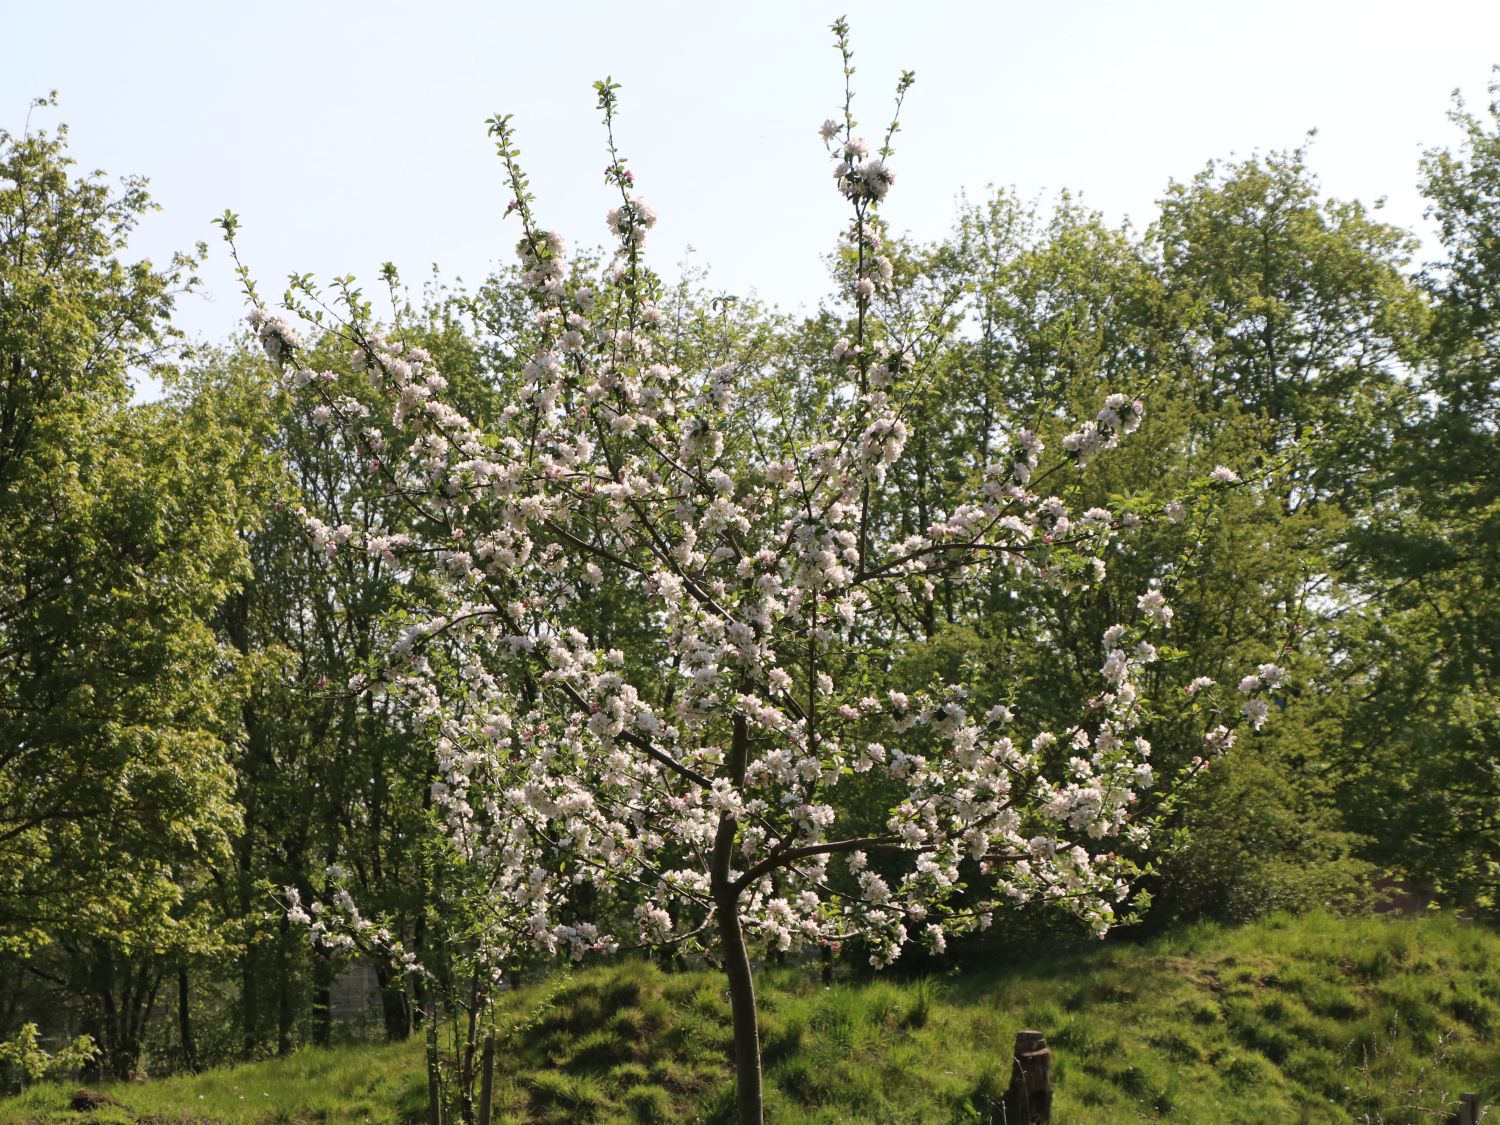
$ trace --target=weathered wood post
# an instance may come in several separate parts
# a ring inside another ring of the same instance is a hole
[[[1478,1125],[1480,1108],[1478,1093],[1465,1093],[1460,1095],[1457,1119],[1457,1125]]]
[[[478,1125],[491,1125],[495,1046],[494,1033],[486,1033],[483,1043],[481,1066],[481,1087],[479,1108]]]
[[[1029,1125],[1050,1121],[1053,1088],[1052,1079],[1052,1054],[1042,1033],[1037,1031],[1025,1030],[1017,1033],[1013,1055],[1012,1075],[1005,1099],[1006,1125]]]

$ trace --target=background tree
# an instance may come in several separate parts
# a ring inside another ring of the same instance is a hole
[[[1460,903],[1493,909],[1500,891],[1500,786],[1496,635],[1500,628],[1500,489],[1498,483],[1500,407],[1500,86],[1493,85],[1486,113],[1476,115],[1457,100],[1451,117],[1463,137],[1458,151],[1434,150],[1423,160],[1423,186],[1444,254],[1423,274],[1433,311],[1420,387],[1422,401],[1378,465],[1379,502],[1350,534],[1349,560],[1366,596],[1348,628],[1346,762],[1341,796],[1356,823],[1379,840],[1378,857]]]
[[[206,619],[239,577],[243,556],[236,534],[242,497],[221,470],[236,456],[231,434],[167,406],[130,406],[131,372],[157,360],[171,339],[167,318],[191,262],[180,257],[165,271],[119,259],[131,229],[150,204],[141,181],[127,179],[117,193],[99,176],[70,179],[64,134],[0,135],[0,608],[0,948],[84,998],[85,1017],[111,1071],[131,1069],[166,959],[201,939],[189,890],[222,849],[235,822],[225,750],[234,733],[225,720],[234,677]]]
[[[928,379],[909,413],[911,434],[888,517],[908,526],[959,503],[967,464],[984,455],[986,429],[996,417],[1020,415],[1055,447],[1070,417],[1097,409],[1110,381],[1147,395],[1154,406],[1139,435],[1070,486],[1069,502],[1115,510],[1126,496],[1148,509],[1188,493],[1220,463],[1240,467],[1252,483],[1207,510],[1146,526],[1111,562],[1109,576],[1082,598],[1002,582],[991,588],[946,585],[914,614],[901,643],[913,675],[952,674],[967,661],[1036,710],[1076,696],[1105,656],[1097,640],[1144,581],[1164,574],[1178,615],[1156,679],[1173,663],[1223,679],[1227,654],[1251,651],[1293,664],[1305,694],[1282,700],[1289,709],[1273,735],[1215,768],[1229,772],[1179,806],[1200,846],[1186,848],[1168,866],[1160,919],[1323,901],[1358,884],[1366,869],[1349,856],[1358,841],[1336,806],[1334,770],[1340,720],[1315,685],[1328,684],[1340,643],[1334,625],[1361,592],[1340,582],[1346,529],[1375,501],[1371,470],[1387,455],[1413,397],[1402,378],[1426,323],[1421,295],[1404,271],[1409,239],[1353,205],[1323,199],[1300,151],[1210,168],[1189,184],[1170,187],[1158,222],[1143,238],[1108,226],[1066,196],[1045,216],[1004,194],[965,212],[952,239],[926,250],[891,249],[897,272],[932,278],[925,301],[882,304],[882,322],[911,339],[917,326],[944,324]],[[1159,763],[1179,767],[1201,752],[1190,708],[1166,700],[1147,727]],[[974,625],[954,628],[958,606],[980,612]],[[1237,885],[1215,890],[1232,871]]]

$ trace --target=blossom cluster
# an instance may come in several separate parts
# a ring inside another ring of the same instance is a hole
[[[397,696],[436,748],[432,799],[452,848],[483,878],[497,959],[517,949],[565,956],[702,940],[727,900],[750,937],[773,949],[863,937],[879,965],[917,938],[940,950],[952,931],[984,927],[1005,904],[1054,900],[1102,933],[1129,892],[1133,866],[1123,853],[1147,844],[1139,797],[1155,782],[1139,684],[1174,613],[1162,589],[1141,593],[1135,618],[1106,631],[1096,690],[1071,726],[1047,725],[954,683],[919,694],[877,690],[894,619],[946,580],[1086,586],[1103,578],[1111,544],[1141,518],[1075,507],[1037,484],[1044,441],[1024,427],[1002,435],[969,500],[896,537],[871,524],[869,513],[908,439],[904,390],[915,377],[911,353],[874,343],[862,316],[829,358],[846,385],[817,424],[778,416],[754,370],[735,364],[685,371],[668,360],[636,260],[655,213],[630,193],[607,218],[619,254],[601,278],[572,268],[563,238],[538,226],[523,200],[518,260],[535,334],[513,401],[482,426],[451,403],[446,380],[428,352],[351,322],[352,365],[370,379],[375,408],[333,393],[334,376],[298,366],[301,342],[281,317],[256,309],[251,320],[287,385],[313,397],[318,419],[341,427],[413,518],[410,530],[361,532],[304,515],[320,551],[362,551],[423,573],[438,593],[391,646],[382,676],[350,685]],[[856,205],[857,300],[863,302],[892,275],[864,206],[884,200],[895,178],[864,142],[846,137],[836,145],[838,189]],[[1145,413],[1140,400],[1116,393],[1060,444],[1079,468],[1133,432]],[[394,947],[343,895],[316,917],[288,890],[289,912],[326,942],[367,934]],[[854,836],[842,829],[840,792],[870,773],[896,793],[881,824]],[[603,590],[631,605],[645,650],[622,652],[598,618]],[[1245,719],[1258,728],[1283,672],[1266,664],[1240,685]],[[569,906],[581,886],[618,909],[583,922]],[[1233,742],[1228,726],[1209,733],[1210,748]],[[617,158],[611,181],[629,187]]]

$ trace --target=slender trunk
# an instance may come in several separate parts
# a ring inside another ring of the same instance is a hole
[[[919,527],[925,529],[931,525],[928,490],[928,468],[929,464],[925,431],[919,431],[917,452],[915,460],[917,502]],[[922,599],[919,611],[926,637],[931,638],[936,631],[933,603],[931,599]]]
[[[103,940],[94,939],[87,946],[71,953],[84,965],[84,992],[88,1005],[87,1029],[103,1052],[89,1070],[90,1078],[129,1080],[139,1048],[132,1031],[130,1016],[137,999],[135,974],[132,966]]]
[[[259,951],[253,941],[246,941],[239,952],[241,984],[239,1010],[241,1025],[241,1044],[243,1057],[248,1060],[254,1056],[259,1042],[258,1025],[258,1015],[260,1002],[259,981]],[[241,915],[248,914],[248,904]]]
[[[191,1026],[190,1010],[189,977],[188,967],[185,962],[178,965],[177,976],[177,1002],[178,1028],[183,1061],[186,1068],[191,1071],[198,1071],[198,1066]]]
[[[312,1040],[315,1046],[326,1047],[331,1046],[332,1028],[332,1000],[333,966],[331,958],[325,949],[318,947],[313,954],[314,961],[313,970],[314,983],[312,1005]]]
[[[93,1014],[91,1033],[103,1052],[100,1069],[101,1076],[118,1077],[119,1047],[114,995],[115,984],[113,966],[107,950],[102,949],[99,943],[93,943],[93,964],[90,970],[93,998],[97,1006]]]
[[[138,983],[131,996],[131,1005],[128,1011],[127,1040],[125,1046],[129,1064],[129,1077],[134,1077],[143,1048],[146,1028],[150,1021],[164,974],[154,972],[143,965],[138,979]]]
[[[422,961],[427,950],[427,916],[428,906],[433,900],[431,873],[425,861],[418,860],[418,889],[411,951]],[[413,976],[413,1001],[420,1021],[421,1013],[427,1011],[430,1002],[425,973]],[[423,785],[422,790],[422,811],[425,818],[432,805],[431,785]]]
[[[762,1076],[753,975],[738,911],[740,889],[733,884],[732,863],[739,821],[726,811],[718,823],[710,867],[710,887],[715,903],[721,953],[730,991],[737,1089],[738,1117],[741,1125],[763,1125]],[[733,735],[727,766],[729,777],[738,789],[744,782],[749,752],[749,728],[743,715],[734,716]]]
[[[279,1056],[290,1055],[292,1048],[292,1035],[295,1019],[293,988],[293,966],[291,962],[290,921],[283,915],[279,923],[279,938],[276,944],[277,972],[276,976],[278,1024],[277,1037],[277,1052]]]
[[[394,972],[382,961],[376,960],[375,971],[380,990],[384,1031],[388,1041],[397,1042],[406,1040],[411,1035],[411,1010],[402,975]]]
[[[737,1088],[737,1108],[740,1125],[761,1125],[763,1118],[762,1078],[757,1013],[752,970],[740,923],[737,896],[719,898],[716,909],[724,968],[728,981],[732,1012],[734,1054]]]
[[[162,977],[148,966],[133,967],[125,957],[105,948],[102,942],[94,942],[93,947],[94,966],[89,972],[97,1007],[90,1022],[90,1032],[104,1052],[97,1070],[90,1068],[91,1075],[125,1081],[132,1077],[141,1053],[145,1027],[149,1021]]]
[[[236,799],[243,809],[243,829],[234,843],[237,903],[240,919],[250,920],[254,915],[262,770],[269,757],[267,733],[252,702],[246,701],[240,712],[245,735],[245,754],[236,764]],[[262,1040],[266,959],[263,945],[249,934],[238,949],[240,985],[239,1015],[242,1056],[247,1060],[255,1056]],[[224,626],[230,642],[240,653],[249,654],[253,649],[249,621],[251,591],[248,586],[226,606]]]
[[[442,1125],[440,1081],[438,1055],[438,1015],[435,1003],[429,1015],[427,1030],[426,1060],[428,1083],[428,1125]]]
[[[416,1019],[416,1027],[420,1026],[422,1015],[427,1009],[428,1005],[436,1002],[431,998],[424,974],[413,975],[412,983],[413,995],[412,1002]],[[424,893],[414,925],[414,933],[412,949],[419,958],[426,952],[426,895],[424,882]]]
[[[478,1032],[480,981],[479,971],[476,966],[471,976],[466,1035],[461,1066],[460,1089],[462,1118],[466,1125],[474,1125],[474,1105],[473,1101],[476,1053],[478,1048]]]
[[[492,1125],[492,1104],[494,1069],[495,1041],[492,1033],[487,1033],[484,1040],[481,1067],[481,1088],[479,1108],[478,1125]]]

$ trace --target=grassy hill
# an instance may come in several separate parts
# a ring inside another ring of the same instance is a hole
[[[1500,1101],[1500,935],[1447,917],[1398,919],[1276,918],[1242,928],[1195,927],[1141,946],[1111,945],[1009,971],[980,969],[929,980],[878,979],[826,988],[799,969],[766,972],[760,986],[769,1121],[945,1123],[989,1121],[1008,1077],[1008,1051],[1019,1028],[1043,1030],[1056,1054],[1057,1122],[1442,1122],[1461,1091],[1478,1090],[1483,1103]],[[501,1006],[497,1121],[558,1122],[730,1121],[727,999],[715,973],[664,974],[650,965],[632,963],[574,973],[507,995]],[[0,1104],[0,1122],[401,1122],[422,1120],[425,1090],[420,1043],[301,1052],[284,1059],[105,1090],[122,1104],[83,1115],[65,1109],[73,1087],[46,1086]]]

